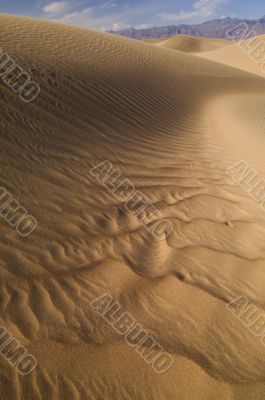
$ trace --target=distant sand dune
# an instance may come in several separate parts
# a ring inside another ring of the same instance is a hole
[[[264,280],[265,268],[265,212],[224,171],[244,158],[262,179],[265,175],[264,144],[265,81],[259,76],[197,56],[112,35],[29,18],[0,15],[1,47],[39,83],[42,92],[34,102],[25,105],[1,80],[0,186],[6,187],[38,219],[38,228],[30,237],[22,238],[4,221],[0,219],[1,309],[1,324],[7,327],[38,359],[38,367],[29,377],[22,377],[0,356],[0,392],[4,400],[58,399],[107,400],[166,400],[177,399],[264,400],[265,348],[225,307],[232,298],[245,294],[262,312],[265,302]],[[116,298],[174,358],[174,364],[165,374],[159,375],[98,315],[91,310],[89,302],[107,291]],[[158,243],[136,217],[125,212],[122,204],[90,175],[90,169],[103,160],[110,160],[173,223],[174,233]]]
[[[261,48],[261,44],[265,42],[265,35],[261,35],[254,38],[249,39],[240,44],[233,44],[227,47],[208,52],[207,50],[198,54],[198,55],[206,58],[210,60],[217,61],[221,63],[253,73],[265,77],[265,66],[262,67],[263,61],[262,64],[258,62],[259,58],[258,57],[259,55],[257,51],[255,53],[255,48],[260,48],[260,55],[263,55],[263,60],[264,62],[264,54]]]
[[[195,37],[187,35],[177,35],[164,40],[157,43],[160,46],[168,48],[185,52],[195,52],[210,51],[225,47],[231,44],[229,40],[211,38]]]
[[[164,41],[166,39],[157,38],[154,38],[150,39],[143,39],[143,42],[153,44],[158,44]]]

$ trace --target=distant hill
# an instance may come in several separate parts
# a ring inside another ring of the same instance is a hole
[[[190,25],[173,25],[143,29],[139,29],[131,28],[118,31],[109,31],[112,33],[119,35],[141,40],[142,39],[167,38],[175,35],[180,34],[204,37],[219,38],[226,38],[226,32],[243,22],[247,23],[249,27],[253,32],[253,36],[265,33],[265,15],[263,17],[257,20],[240,19],[227,17],[222,19],[217,19],[200,24]]]

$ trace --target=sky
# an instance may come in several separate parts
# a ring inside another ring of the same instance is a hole
[[[265,4],[264,0],[153,0],[60,0],[56,1],[42,0],[0,0],[0,13],[6,13],[20,15],[24,15],[56,21],[88,28],[103,30],[116,30],[134,27],[139,29],[157,26],[200,23],[209,20],[217,18],[231,17],[255,19],[265,15]]]

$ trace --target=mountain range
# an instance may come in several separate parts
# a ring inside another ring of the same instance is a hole
[[[249,27],[252,33],[250,36],[256,36],[265,33],[265,15],[261,18],[256,20],[246,19],[241,19],[228,17],[209,21],[199,24],[187,25],[183,24],[179,25],[172,25],[142,29],[136,29],[132,27],[130,28],[118,31],[108,31],[110,32],[119,35],[141,40],[142,39],[165,38],[180,34],[204,37],[221,38],[226,38],[226,32],[232,29],[236,26],[242,23],[246,23]]]

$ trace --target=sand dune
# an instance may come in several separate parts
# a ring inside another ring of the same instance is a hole
[[[261,65],[263,65],[264,57],[259,57],[263,55],[263,51],[260,46],[265,42],[265,35],[261,35],[247,40],[239,44],[233,44],[224,48],[209,52],[205,50],[205,52],[198,53],[199,56],[215,61],[256,74],[265,77],[265,67]],[[256,47],[259,51],[254,51]],[[263,60],[261,63],[259,60]]]
[[[243,159],[256,169],[261,177],[265,176],[264,133],[265,80],[260,77],[193,55],[108,34],[33,19],[0,15],[2,48],[39,83],[42,92],[34,102],[26,104],[1,81],[1,132],[0,185],[8,189],[38,220],[37,230],[25,239],[4,221],[0,220],[1,304],[1,322],[38,358],[38,367],[30,376],[22,377],[0,356],[0,391],[5,400],[39,399],[130,400],[213,399],[264,400],[265,347],[226,308],[226,303],[244,293],[262,312],[265,302],[264,282],[265,252],[265,212],[225,172],[228,167]],[[165,374],[158,374],[97,314],[91,311],[90,302],[104,293],[109,293],[173,356],[174,364]],[[105,160],[109,160],[172,222],[174,231],[158,243],[135,216],[126,212],[122,203],[90,175],[90,169]]]
[[[187,35],[177,35],[163,41],[158,42],[154,43],[160,46],[168,48],[185,52],[201,52],[212,51],[221,48],[225,47],[231,44],[229,40],[221,39],[209,38],[195,37]]]
[[[154,38],[150,39],[143,39],[143,42],[151,44],[158,44],[164,41],[164,39],[158,38]]]

